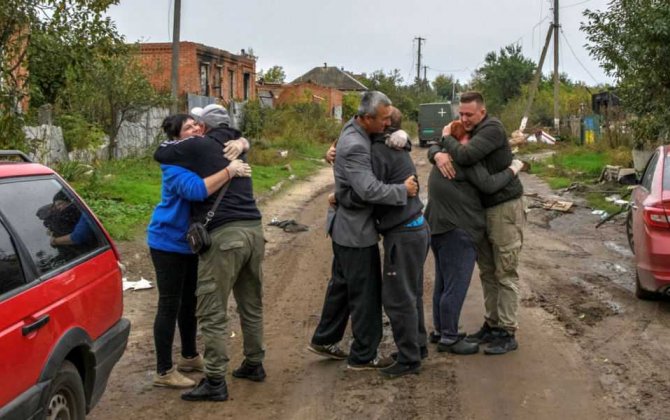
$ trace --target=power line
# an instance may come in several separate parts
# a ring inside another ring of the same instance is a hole
[[[596,80],[596,79],[578,58],[562,29],[562,27],[560,31],[573,56],[584,70],[593,80],[596,84],[597,84],[601,83]]]
[[[593,0],[585,0],[580,2],[579,2],[560,7],[559,9],[564,9],[569,8],[583,4],[587,3]]]

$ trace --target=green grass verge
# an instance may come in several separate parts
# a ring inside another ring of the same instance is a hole
[[[592,208],[606,210],[609,214],[618,211],[621,207],[605,200],[604,198],[616,192],[622,196],[626,194],[626,187],[618,184],[601,187],[597,183],[603,168],[607,165],[619,165],[626,166],[628,157],[625,151],[618,149],[605,149],[601,150],[582,146],[566,145],[559,145],[555,149],[556,153],[552,157],[542,161],[532,163],[532,173],[537,175],[549,184],[552,189],[559,189],[566,188],[576,182],[588,187],[584,197]],[[608,191],[607,193],[590,191],[595,189]]]

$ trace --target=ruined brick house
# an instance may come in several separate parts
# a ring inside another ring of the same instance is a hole
[[[338,67],[329,66],[324,62],[324,66],[316,67],[284,86],[279,96],[274,102],[276,104],[285,104],[298,102],[308,100],[315,102],[324,104],[329,115],[339,120],[342,118],[342,112],[343,96],[347,93],[368,91],[367,87],[354,78],[351,74]]]
[[[228,106],[232,103],[256,99],[255,75],[256,71],[256,58],[242,50],[240,54],[233,54],[227,51],[197,43],[185,41],[180,43],[179,60],[179,82],[178,93],[182,104],[186,105],[186,99],[189,106],[218,102]],[[172,43],[139,43],[139,59],[147,77],[154,87],[158,90],[170,92],[171,86],[171,75]]]

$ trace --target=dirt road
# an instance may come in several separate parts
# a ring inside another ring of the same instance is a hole
[[[106,392],[90,419],[207,419],[211,418],[288,419],[448,418],[459,419],[551,419],[667,418],[670,407],[670,333],[670,301],[640,302],[631,293],[634,275],[622,225],[614,221],[594,230],[597,219],[579,200],[573,213],[561,214],[533,208],[529,213],[521,265],[522,301],[518,351],[502,356],[458,356],[436,353],[433,347],[420,375],[386,381],[374,372],[350,372],[344,362],[326,361],[304,350],[318,321],[329,273],[331,256],[330,241],[324,234],[325,196],[332,183],[332,175],[327,167],[308,183],[300,183],[261,203],[265,221],[293,218],[310,227],[309,232],[287,233],[267,225],[268,250],[265,265],[266,382],[261,384],[229,378],[230,401],[222,403],[189,403],[179,400],[180,391],[152,388],[151,381],[155,364],[152,336],[156,289],[125,293],[125,314],[133,323],[127,351],[113,372]],[[143,240],[119,244],[131,279],[155,277]],[[476,272],[461,318],[464,330],[475,331],[482,322],[482,297]],[[231,310],[231,368],[241,363],[241,338],[235,310]],[[434,263],[430,255],[426,264],[425,293],[426,319],[430,321]],[[522,174],[526,191],[548,196],[552,192],[535,176]],[[430,165],[425,159],[425,148],[412,151],[424,185]],[[394,350],[388,324],[381,349],[386,354]]]

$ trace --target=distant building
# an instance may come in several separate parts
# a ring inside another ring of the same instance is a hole
[[[620,99],[615,92],[611,91],[604,91],[592,95],[592,111],[596,114],[607,116],[613,112],[617,112],[620,107],[621,103]]]
[[[290,104],[305,102],[323,104],[328,115],[338,120],[342,120],[342,114],[343,92],[335,88],[321,86],[311,82],[294,83],[296,82],[284,86],[280,95],[274,102],[275,105]]]
[[[267,83],[261,78],[256,84],[256,88],[257,96],[263,106],[273,107],[276,101],[279,97],[284,89],[287,85],[280,83]]]
[[[321,86],[336,89],[345,92],[362,92],[369,89],[357,80],[349,73],[337,67],[328,67],[326,62],[323,67],[316,67],[299,77],[291,82],[291,84],[298,84],[308,82]]]
[[[256,71],[256,58],[242,50],[240,54],[233,54],[227,51],[197,43],[185,41],[179,43],[179,79],[178,94],[180,98],[180,103],[186,104],[188,108],[196,105],[200,106],[216,102],[221,102],[225,105],[229,105],[234,102],[256,99],[255,75]],[[139,48],[140,62],[148,79],[157,90],[170,92],[171,88],[171,75],[172,43],[140,43]]]

